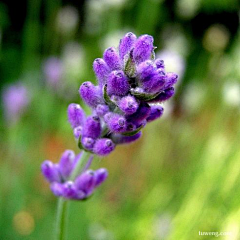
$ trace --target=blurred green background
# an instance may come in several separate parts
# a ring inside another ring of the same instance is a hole
[[[219,236],[220,239],[236,240],[240,238],[240,57],[239,6],[238,0],[125,0],[49,1],[45,0],[11,1],[0,1],[0,85],[1,89],[0,146],[0,240],[30,239],[53,239],[53,231],[57,200],[49,190],[49,186],[40,173],[40,165],[43,160],[50,159],[56,162],[65,149],[73,149],[78,152],[71,128],[67,121],[66,109],[70,102],[82,103],[77,92],[82,81],[96,81],[92,68],[94,58],[101,57],[105,48],[118,45],[118,41],[126,32],[131,31],[138,35],[147,33],[154,36],[157,56],[165,60],[167,71],[173,71],[179,74],[180,80],[176,88],[176,94],[172,100],[164,104],[165,112],[161,119],[148,125],[143,132],[143,137],[137,142],[129,146],[119,146],[109,157],[95,160],[92,168],[106,167],[109,171],[109,178],[87,202],[71,202],[69,217],[68,240],[179,240],[216,239],[216,237],[199,235],[199,231],[204,232],[230,232],[229,236]],[[6,93],[11,86],[23,86],[26,90],[21,96],[28,99],[22,103],[21,97],[10,99],[6,104]],[[13,105],[13,113],[9,115],[8,104]]]

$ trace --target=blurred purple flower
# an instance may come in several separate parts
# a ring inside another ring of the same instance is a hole
[[[29,104],[30,100],[30,95],[28,89],[23,84],[19,82],[19,83],[12,85],[11,85],[4,90],[3,95],[3,104],[5,116],[7,121],[11,123],[13,123],[17,122],[26,109]]]
[[[49,57],[44,63],[44,64],[43,68],[47,83],[52,87],[55,89],[59,88],[60,81],[63,73],[63,65],[61,61],[61,60],[56,57]]]
[[[108,175],[107,170],[103,168],[95,170],[95,171],[87,169],[91,164],[92,158],[91,156],[86,166],[83,170],[74,180],[70,180],[70,177],[76,166],[76,161],[81,161],[81,155],[79,158],[79,155],[75,156],[75,153],[71,150],[66,150],[62,155],[59,163],[55,164],[48,160],[44,161],[41,166],[42,173],[47,181],[50,183],[50,187],[54,195],[68,199],[79,200],[83,200],[89,197],[93,193],[95,189],[103,183],[106,179]]]

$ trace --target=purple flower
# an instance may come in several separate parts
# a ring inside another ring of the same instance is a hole
[[[130,32],[125,35],[120,41],[118,50],[112,47],[105,50],[102,58],[97,58],[93,63],[93,69],[98,81],[98,86],[93,85],[90,81],[82,84],[79,90],[80,95],[85,103],[92,108],[92,115],[85,118],[85,116],[80,110],[79,104],[76,111],[76,105],[70,105],[68,113],[69,117],[69,121],[73,129],[75,138],[79,140],[79,147],[100,156],[105,156],[111,153],[114,149],[115,145],[133,142],[142,136],[140,130],[145,127],[147,123],[155,120],[161,117],[163,113],[163,108],[159,105],[154,105],[154,103],[160,103],[166,101],[174,95],[174,86],[178,79],[177,74],[166,72],[165,67],[164,59],[160,58],[155,59],[153,40],[152,36],[146,34],[137,38],[134,34]]]
[[[60,171],[59,173],[58,165],[54,164],[50,161],[48,160],[46,160],[42,163],[41,168],[42,172],[45,177],[50,183],[53,182],[60,182],[61,178]]]
[[[122,67],[122,63],[120,59],[119,55],[116,49],[112,47],[108,48],[105,52],[104,51],[103,58],[111,70],[111,71],[116,70],[120,70]]]
[[[63,154],[60,160],[59,164],[53,164],[51,161],[47,160],[43,162],[41,167],[42,173],[46,179],[50,183],[50,187],[54,195],[68,199],[78,200],[82,200],[87,198],[93,193],[95,189],[103,183],[106,179],[108,175],[107,170],[102,168],[95,171],[91,170],[83,170],[74,180],[70,180],[71,174],[74,170],[76,166],[76,162],[82,160],[78,158],[82,156],[80,155],[75,156],[74,152],[70,150],[66,150]],[[90,164],[87,163],[86,168],[88,168]],[[91,162],[92,158],[91,156],[89,160]]]
[[[49,57],[44,63],[43,70],[46,78],[47,84],[48,82],[50,86],[56,88],[59,86],[60,82],[63,72],[63,65],[60,59],[59,59],[55,57]]]
[[[154,49],[153,44],[153,37],[149,35],[142,35],[136,40],[135,45],[133,51],[133,57],[134,61],[138,64],[142,62],[151,58],[151,55]]]
[[[29,104],[30,100],[30,95],[28,90],[23,84],[19,82],[6,88],[3,93],[3,102],[4,112],[6,119],[9,123],[16,123],[22,115],[26,110]]]
[[[139,132],[134,135],[130,136],[126,136],[119,134],[114,134],[113,133],[112,138],[115,144],[128,144],[133,142],[137,140],[142,136],[142,132],[141,131]]]
[[[63,154],[60,159],[59,166],[59,171],[62,177],[67,178],[69,177],[73,169],[73,162],[74,164],[75,155],[73,151],[71,150],[66,150]]]
[[[79,92],[81,97],[85,102],[88,105],[93,108],[94,108],[99,104],[103,103],[103,101],[101,95],[101,90],[100,88],[95,86],[90,82],[84,82],[80,87]]]
[[[130,88],[130,86],[128,82],[128,80],[123,71],[114,71],[110,73],[107,80],[107,91],[109,95],[117,95],[122,96],[126,95]]]
[[[93,152],[98,155],[101,156],[105,156],[112,152],[114,150],[115,146],[115,145],[112,141],[111,139],[105,138],[101,138],[103,139],[98,139],[95,144],[94,147]]]
[[[111,132],[118,132],[116,133],[124,132],[126,129],[126,119],[122,116],[116,113],[112,113],[110,112],[104,116],[104,119],[107,124],[108,127]]]
[[[95,139],[99,137],[100,137],[101,133],[101,127],[100,118],[97,116],[91,116],[87,117],[84,125],[82,135],[88,137]]]
[[[151,111],[149,115],[146,120],[148,121],[146,122],[150,122],[156,120],[156,119],[161,117],[163,113],[164,110],[162,106],[158,105],[151,105],[150,108],[151,106]]]
[[[175,92],[174,88],[172,87],[170,88],[169,88],[163,91],[155,98],[149,101],[149,103],[154,103],[163,102],[167,100],[173,96]]]
[[[90,137],[83,137],[81,140],[82,145],[84,149],[91,151],[92,151],[95,143],[95,139],[94,139]]]
[[[93,64],[93,68],[96,76],[98,80],[99,86],[102,87],[106,82],[107,77],[110,72],[110,70],[106,63],[103,59],[99,58],[98,58],[94,60]]]
[[[124,97],[118,102],[118,107],[125,113],[123,114],[130,115],[136,112],[139,106],[138,102],[137,101],[134,96],[129,96],[131,95]]]
[[[131,51],[137,38],[136,35],[130,32],[128,33],[120,40],[119,47],[119,55],[122,61],[123,61],[125,56]]]
[[[73,103],[68,106],[68,119],[73,129],[74,128],[75,128],[79,126],[83,125],[83,124],[85,120],[85,114],[83,110],[80,106],[79,104],[75,104]]]

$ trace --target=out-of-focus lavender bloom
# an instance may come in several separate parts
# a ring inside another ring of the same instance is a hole
[[[141,137],[141,130],[149,122],[151,122],[161,117],[163,113],[163,107],[158,104],[170,99],[174,94],[174,86],[177,82],[178,78],[177,74],[170,72],[166,72],[164,60],[160,58],[155,59],[153,37],[149,35],[143,35],[138,38],[132,33],[127,33],[120,41],[118,50],[113,47],[106,49],[102,58],[97,58],[93,64],[93,69],[97,78],[99,85],[95,86],[89,81],[82,84],[79,90],[80,95],[84,102],[92,108],[92,115],[87,117],[87,121],[77,124],[73,124],[74,122],[71,117],[69,120],[74,132],[75,137],[78,138],[78,146],[99,156],[105,156],[112,152],[117,144],[129,143],[134,141]]]
[[[86,169],[84,169],[82,173],[75,178],[74,180],[70,180],[70,177],[76,165],[76,161],[81,161],[81,157],[79,160],[79,155],[75,156],[74,152],[70,150],[66,150],[63,154],[61,158],[59,163],[55,164],[48,160],[44,161],[41,167],[42,173],[46,179],[50,183],[50,187],[54,195],[68,199],[78,200],[82,200],[87,198],[93,193],[95,189],[99,186],[107,179],[108,173],[106,169],[102,168],[95,171]],[[90,156],[90,161],[92,160]]]
[[[8,123],[16,123],[24,112],[25,112],[30,102],[30,95],[28,89],[20,82],[14,85],[11,85],[5,89],[4,88],[3,97],[3,104],[4,112],[6,119]]]
[[[43,68],[47,83],[48,84],[53,88],[55,89],[59,89],[61,84],[61,80],[63,72],[63,66],[62,62],[59,58],[55,57],[49,57],[44,63],[44,64]]]

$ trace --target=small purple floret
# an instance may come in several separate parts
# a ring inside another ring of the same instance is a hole
[[[76,139],[80,139],[78,138],[82,135],[82,131],[83,127],[81,126],[77,126],[79,127],[74,128],[73,134],[74,132],[74,136]]]
[[[111,139],[105,138],[101,138],[103,139],[98,139],[95,144],[94,147],[93,152],[98,155],[101,156],[105,156],[109,154],[114,150],[115,146],[115,145],[112,141]]]
[[[95,139],[88,137],[83,137],[81,140],[82,146],[86,149],[90,151],[92,151],[93,148],[95,143]]]
[[[122,67],[122,63],[118,54],[117,50],[115,48],[111,47],[106,50],[105,51],[103,55],[103,58],[104,60],[107,64],[111,71],[116,70],[120,70]]]
[[[89,116],[87,117],[83,128],[82,135],[85,137],[89,137],[94,139],[98,138],[101,134],[101,127],[100,118],[98,116],[94,115],[93,116]]]
[[[111,132],[115,132],[120,133],[126,131],[126,120],[123,116],[116,113],[112,113],[110,112],[104,116],[104,119],[107,124],[108,127]]]
[[[68,119],[72,127],[73,128],[77,127],[81,125],[83,125],[83,124],[85,120],[85,114],[83,110],[79,104],[78,104],[73,103],[68,106]]]
[[[137,38],[136,35],[130,32],[128,33],[120,40],[119,47],[119,53],[121,60],[124,60],[124,58],[130,51],[132,49]]]
[[[113,95],[124,96],[129,91],[130,87],[128,80],[123,71],[119,70],[121,71],[114,71],[109,74],[107,81],[107,91],[109,95]]]
[[[106,63],[103,59],[99,58],[98,58],[94,60],[93,64],[93,68],[99,83],[99,86],[102,87],[106,82],[107,77],[110,72],[110,70]]]
[[[102,98],[101,93],[102,95],[101,90],[99,87],[95,86],[90,82],[84,82],[80,87],[79,92],[81,97],[87,105],[88,105],[93,108],[94,108],[99,104],[103,103],[103,102]]]
[[[167,100],[173,96],[175,92],[173,87],[172,87],[170,88],[169,88],[160,93],[157,97],[152,100],[149,101],[149,103],[159,103],[163,102]]]
[[[118,107],[127,115],[130,115],[136,112],[138,108],[139,105],[135,98],[136,97],[130,96],[125,96],[127,97],[123,97],[118,103]]]
[[[135,43],[134,49],[133,51],[133,55],[134,61],[138,64],[139,64],[144,61],[150,59],[154,48],[153,45],[153,37],[149,35],[143,35],[139,37]]]
[[[61,180],[61,179],[58,167],[57,165],[52,163],[51,161],[47,160],[46,160],[42,163],[41,168],[42,173],[47,180],[51,183],[52,182],[60,182]]]
[[[159,105],[151,105],[151,110],[150,114],[146,120],[148,121],[146,122],[150,122],[155,120],[161,117],[164,111],[163,107]]]
[[[62,155],[59,162],[59,171],[64,178],[65,178],[69,177],[73,169],[73,165],[75,157],[75,155],[73,151],[71,150],[66,150]]]
[[[108,176],[108,171],[104,168],[102,168],[97,170],[96,169],[95,174],[96,178],[95,187],[99,186],[101,184],[105,181]]]

